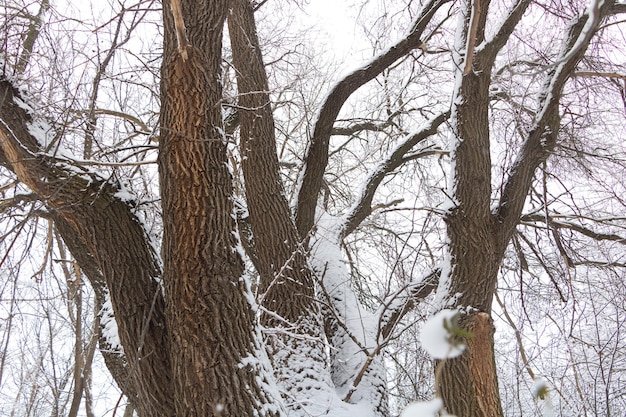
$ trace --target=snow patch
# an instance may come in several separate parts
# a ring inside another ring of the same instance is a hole
[[[549,393],[549,389],[548,385],[544,379],[540,378],[535,378],[532,393],[535,398],[541,407],[543,417],[554,417],[555,415],[554,409]]]
[[[409,404],[403,411],[399,417],[437,417],[438,413],[443,407],[443,403],[440,398],[436,398],[426,402],[420,402]]]
[[[115,318],[110,296],[108,292],[105,293],[105,301],[100,312],[100,319],[102,331],[102,337],[105,339],[109,346],[111,351],[123,354],[123,348],[119,336],[118,327]]]
[[[420,333],[420,342],[423,349],[431,356],[436,359],[447,359],[456,357],[463,353],[465,346],[458,343],[453,340],[454,335],[452,332],[455,319],[459,312],[458,310],[442,310],[429,318],[423,326]]]

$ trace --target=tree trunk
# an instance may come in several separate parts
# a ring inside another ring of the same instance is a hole
[[[490,316],[492,300],[496,287],[498,269],[501,259],[498,245],[495,222],[491,213],[491,166],[489,110],[489,89],[494,56],[487,56],[475,53],[476,47],[483,42],[489,0],[466,1],[459,20],[455,57],[457,68],[457,86],[451,115],[453,135],[451,157],[454,163],[450,188],[454,206],[445,218],[449,238],[448,253],[450,265],[439,285],[446,302],[445,307],[459,308],[464,312],[459,324],[461,328],[470,332],[476,332],[475,337],[467,340],[467,351],[457,358],[441,363],[437,383],[448,412],[465,417],[503,417],[498,388],[493,350],[494,336]]]
[[[534,123],[505,182],[498,206],[492,212],[489,109],[491,72],[497,53],[505,44],[529,3],[525,0],[519,0],[500,27],[488,42],[484,37],[489,0],[468,0],[463,4],[455,47],[457,87],[454,93],[451,119],[453,123],[452,153],[453,169],[450,188],[453,205],[445,219],[447,224],[449,267],[442,277],[439,286],[447,307],[462,309],[461,327],[474,335],[466,340],[467,350],[460,357],[442,362],[437,383],[448,412],[465,417],[494,417],[503,416],[499,395],[493,348],[494,344],[494,331],[490,317],[492,302],[496,289],[498,270],[508,244],[517,225],[537,167],[548,158],[556,143],[559,126],[559,102],[563,87],[583,55],[594,29],[584,32],[590,16],[584,15],[570,26],[558,62],[547,73],[544,88],[539,94],[537,114]],[[597,25],[612,7],[613,2],[603,2],[591,25]]]
[[[447,360],[439,363],[437,387],[445,404],[447,412],[460,417],[490,417],[503,416],[498,387],[493,346],[494,329],[492,318],[485,312],[473,312],[462,316],[459,322],[459,326],[471,332],[472,336],[465,340],[466,349],[460,357]]]
[[[266,333],[267,347],[272,358],[277,381],[286,394],[286,402],[293,413],[306,415],[320,412],[306,406],[311,398],[325,398],[321,402],[330,402],[335,395],[327,368],[322,320],[315,296],[315,275],[308,264],[306,243],[301,240],[292,217],[281,180],[276,145],[274,119],[269,94],[269,87],[256,30],[252,5],[248,0],[232,0],[228,23],[229,31],[237,80],[240,127],[240,148],[255,258],[255,266],[258,272],[262,306],[265,312],[261,317],[262,324],[271,331]]]
[[[161,97],[162,101],[159,167],[164,224],[162,253],[164,266],[163,279],[167,303],[166,314],[170,335],[170,351],[173,373],[175,414],[181,416],[218,416],[279,415],[265,386],[268,382],[263,375],[264,368],[257,358],[260,348],[256,335],[249,288],[243,276],[244,266],[239,250],[232,195],[232,178],[228,166],[226,142],[223,131],[221,108],[222,92],[220,82],[222,32],[228,1],[188,2],[181,3],[164,1],[165,53],[162,70]]]

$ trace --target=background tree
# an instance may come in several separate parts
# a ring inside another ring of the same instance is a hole
[[[505,410],[531,410],[522,382],[543,374],[557,390],[556,403],[564,412],[610,413],[620,407],[612,375],[618,371],[623,293],[623,174],[624,152],[618,136],[624,129],[624,57],[611,43],[623,38],[619,17],[626,5],[613,1],[559,4],[518,0],[506,8],[483,0],[360,4],[359,18],[371,44],[369,61],[343,77],[323,73],[325,55],[306,44],[317,32],[284,24],[301,13],[297,6],[243,0],[200,2],[167,1],[122,5],[83,25],[95,37],[83,36],[61,16],[62,5],[7,3],[0,113],[0,162],[3,167],[3,270],[7,272],[2,298],[7,320],[3,338],[2,375],[15,342],[13,323],[22,305],[23,277],[30,274],[48,282],[63,272],[59,291],[68,301],[66,313],[50,312],[52,291],[35,286],[50,330],[40,340],[49,346],[54,413],[77,412],[83,395],[86,414],[92,413],[90,360],[96,336],[106,367],[133,409],[145,415],[382,415],[412,399],[440,392],[447,411],[460,416],[498,416]],[[459,325],[471,333],[464,355],[441,363],[431,392],[431,369],[415,367],[415,327],[427,313],[443,308],[460,309]],[[64,314],[72,319],[74,367],[59,378],[54,358],[56,327]],[[543,363],[541,328],[559,335],[564,347],[546,355],[558,359],[554,375],[572,375],[556,381]],[[498,373],[514,372],[517,383],[498,386]],[[494,345],[494,316],[506,342]],[[594,381],[594,402],[590,404],[583,380]],[[577,361],[580,355],[594,360],[593,370]],[[536,21],[549,30],[537,37]],[[100,315],[92,322],[84,317],[90,310]],[[83,276],[91,283],[83,298]],[[513,350],[520,360],[505,363]],[[64,28],[76,36],[60,36]]]

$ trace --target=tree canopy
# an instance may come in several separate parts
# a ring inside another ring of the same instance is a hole
[[[0,397],[0,412],[13,415],[238,416],[387,416],[403,412],[403,416],[491,417],[509,415],[615,415],[626,407],[620,382],[624,373],[626,201],[626,105],[625,2],[612,0],[418,1],[353,0],[326,10],[316,2],[227,0],[193,1],[175,0],[77,4],[71,2],[4,0],[0,84]]]

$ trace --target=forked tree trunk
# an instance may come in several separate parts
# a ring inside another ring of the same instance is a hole
[[[440,363],[437,383],[448,412],[462,417],[503,417],[498,388],[493,350],[494,336],[490,316],[492,299],[496,288],[497,275],[502,253],[499,246],[496,223],[491,213],[491,174],[489,104],[489,88],[494,55],[474,54],[475,48],[485,40],[484,34],[489,0],[466,1],[459,23],[456,48],[457,86],[452,112],[453,125],[452,154],[454,167],[451,187],[454,206],[446,217],[449,243],[448,247],[450,267],[440,286],[448,301],[446,307],[460,307],[463,312],[458,324],[462,329],[475,333],[473,338],[466,339],[467,350],[457,358]]]
[[[241,154],[247,158],[243,167],[262,290],[266,292],[265,307],[297,325],[303,321],[313,327],[281,340],[295,352],[315,357],[315,369],[304,368],[301,358],[277,350],[278,374],[296,399],[311,398],[311,380],[329,387],[322,379],[328,374],[319,338],[311,342],[305,336],[321,336],[314,301],[314,279],[300,246],[313,226],[315,207],[326,165],[329,135],[342,104],[357,88],[421,43],[421,34],[444,1],[430,0],[410,35],[371,64],[345,78],[330,95],[316,127],[302,187],[296,232],[280,182],[268,88],[254,27],[254,14],[248,0],[163,0],[165,39],[162,75],[162,104],[159,166],[164,224],[163,270],[146,233],[130,204],[119,197],[119,186],[93,173],[67,168],[68,161],[47,155],[29,128],[33,119],[20,103],[18,91],[1,74],[0,78],[0,164],[11,170],[45,205],[72,253],[95,288],[100,304],[107,294],[112,303],[125,356],[104,355],[112,373],[141,416],[274,416],[283,414],[271,390],[270,375],[263,366],[248,286],[242,278],[243,269],[233,212],[232,187],[222,126],[220,77],[222,30],[228,10],[232,12],[231,37],[241,99]],[[498,51],[502,49],[531,0],[519,0],[488,41],[484,37],[489,0],[464,1],[456,46],[457,82],[452,111],[454,181],[450,190],[455,207],[447,214],[450,266],[439,284],[446,291],[448,307],[463,307],[460,326],[473,334],[462,356],[442,363],[437,383],[447,411],[462,417],[502,417],[494,359],[494,331],[490,313],[499,265],[520,217],[535,171],[555,147],[559,124],[559,101],[564,85],[584,53],[595,30],[606,15],[625,6],[612,0],[593,2],[593,17],[583,15],[570,27],[563,50],[546,72],[545,88],[538,97],[537,115],[504,184],[497,207],[492,211],[489,111],[490,74]]]
[[[501,26],[488,41],[484,37],[490,0],[466,0],[463,5],[455,44],[456,84],[452,108],[453,132],[451,156],[453,165],[451,192],[453,206],[446,218],[449,242],[448,247],[450,267],[439,283],[446,300],[446,307],[456,307],[462,309],[461,328],[473,334],[466,342],[467,350],[457,358],[441,362],[437,384],[448,412],[463,417],[499,417],[503,415],[499,394],[494,356],[494,330],[490,316],[492,300],[496,290],[498,268],[517,225],[537,167],[548,158],[555,146],[560,123],[559,114],[559,103],[565,83],[582,57],[597,26],[613,7],[613,1],[596,3],[593,22],[588,22],[590,16],[582,15],[569,28],[561,53],[546,75],[543,90],[539,92],[536,117],[516,160],[505,181],[498,205],[492,212],[489,103],[490,99],[491,70],[498,52],[505,43],[531,1],[518,0]]]

